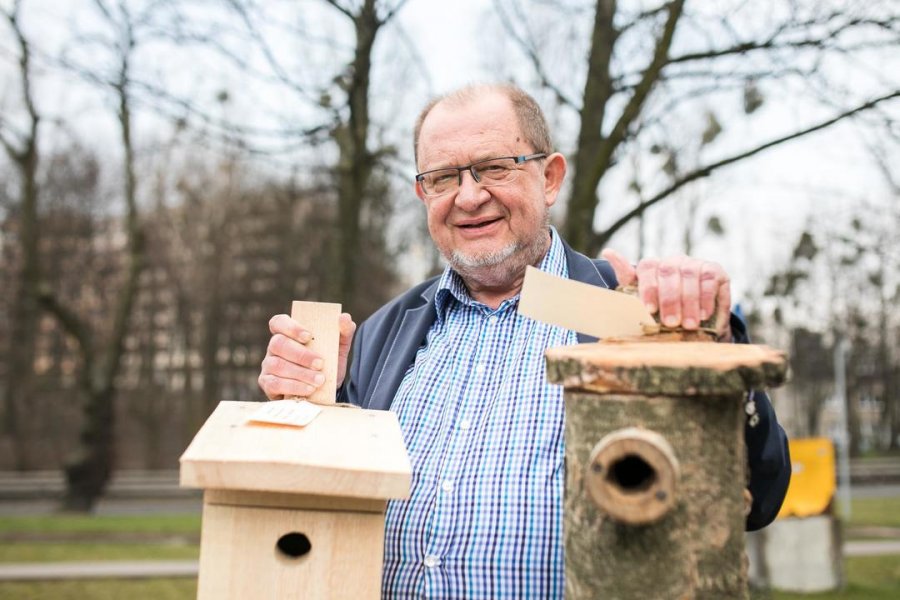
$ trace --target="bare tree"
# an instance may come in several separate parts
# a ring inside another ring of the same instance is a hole
[[[574,151],[572,185],[563,231],[575,248],[595,255],[620,228],[687,185],[769,149],[822,130],[900,98],[900,81],[889,75],[870,75],[873,84],[860,97],[828,77],[824,62],[840,57],[857,67],[872,64],[872,52],[886,54],[900,47],[900,13],[895,2],[828,3],[781,0],[768,3],[764,17],[750,21],[748,11],[759,17],[759,3],[707,3],[670,0],[644,10],[610,0],[593,2],[593,20],[588,32],[570,32],[569,17],[553,11],[589,11],[584,3],[569,1],[546,3],[535,0],[494,0],[506,28],[531,65],[537,81],[567,111],[578,112],[578,134]],[[646,192],[652,185],[658,191],[645,193],[635,207],[625,211],[601,231],[594,231],[595,215],[607,204],[597,190],[625,153],[645,151],[658,142],[666,123],[685,118],[685,109],[721,101],[726,92],[742,98],[745,114],[755,113],[765,99],[764,87],[790,81],[805,87],[809,99],[829,107],[832,115],[756,142],[746,142],[741,150],[717,153],[690,169],[662,178],[654,175],[640,187]],[[587,59],[582,78],[572,78],[572,50],[585,48],[580,36],[587,40]],[[553,35],[565,30],[562,51],[552,52]],[[554,15],[560,24],[554,31]],[[569,67],[558,68],[565,59]]]
[[[784,267],[771,275],[765,294],[771,302],[759,301],[760,306],[775,305],[765,311],[777,327],[791,332],[793,382],[802,410],[800,432],[817,436],[821,410],[831,391],[831,355],[836,344],[843,339],[850,341],[852,349],[848,361],[848,410],[852,449],[856,454],[862,446],[860,407],[864,398],[879,402],[883,416],[881,436],[873,441],[893,450],[900,442],[898,382],[900,378],[900,323],[891,308],[900,300],[900,255],[891,241],[897,238],[900,213],[895,199],[889,199],[886,205],[865,205],[848,219],[834,219],[832,215],[821,215],[799,236],[790,259]]]
[[[377,182],[373,182],[373,172],[387,170],[386,162],[394,151],[374,142],[370,97],[375,43],[408,0],[323,0],[304,7],[303,14],[312,14],[318,28],[304,26],[301,12],[286,24],[278,16],[278,3],[262,3],[251,0],[228,0],[230,34],[241,40],[242,50],[238,51],[197,22],[181,21],[175,39],[214,50],[246,77],[277,90],[306,110],[306,124],[269,132],[268,140],[275,136],[285,142],[279,149],[261,150],[260,128],[225,118],[211,119],[208,112],[191,106],[190,113],[234,139],[242,139],[249,152],[265,152],[272,157],[293,145],[311,148],[317,163],[330,173],[336,204],[329,259],[331,274],[327,296],[344,304],[346,309],[355,312],[368,302],[359,287],[362,240],[371,236],[365,229],[367,215],[379,201],[377,193],[384,188]],[[293,53],[278,50],[276,39],[309,48],[312,57],[326,47],[329,64],[320,64],[311,59],[307,65],[296,63]],[[339,34],[331,34],[319,21],[352,30],[353,42],[348,46]],[[335,160],[321,159],[330,154],[336,148]],[[234,17],[243,26],[235,27]]]
[[[3,392],[5,413],[4,432],[12,438],[16,468],[23,469],[28,467],[19,412],[29,406],[33,393],[33,367],[39,315],[38,288],[41,276],[39,257],[39,194],[37,179],[39,157],[38,137],[41,121],[35,102],[32,80],[32,51],[21,25],[22,1],[16,0],[11,7],[0,10],[3,19],[15,38],[18,52],[18,70],[21,98],[25,113],[22,125],[18,125],[7,115],[0,114],[0,141],[18,173],[19,188],[14,209],[19,249],[20,267],[13,286],[13,297],[10,308],[10,328],[6,351],[6,380]]]
[[[103,492],[114,468],[115,449],[114,444],[116,379],[120,369],[128,327],[138,287],[138,281],[144,262],[143,234],[138,210],[135,147],[133,136],[132,78],[132,61],[138,41],[136,28],[147,15],[133,15],[127,3],[122,0],[112,7],[103,0],[93,0],[99,15],[113,33],[112,39],[97,41],[113,51],[117,63],[112,73],[103,76],[86,67],[78,72],[81,76],[108,87],[116,101],[116,112],[123,155],[123,183],[122,198],[125,210],[121,225],[125,239],[121,280],[112,312],[107,335],[103,336],[93,327],[90,319],[65,305],[49,285],[42,287],[40,299],[44,307],[57,318],[61,326],[76,340],[80,353],[79,388],[84,404],[84,417],[77,451],[65,465],[67,487],[63,507],[68,510],[89,511]]]

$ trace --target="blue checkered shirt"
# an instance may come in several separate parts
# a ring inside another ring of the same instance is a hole
[[[397,413],[413,468],[411,496],[407,501],[390,501],[387,507],[383,583],[383,597],[399,599],[558,598],[563,596],[562,508],[564,449],[562,388],[546,383],[543,353],[549,347],[576,343],[576,333],[530,320],[517,314],[518,296],[506,300],[495,310],[473,300],[455,271],[446,269],[435,296],[437,317],[395,397],[391,409]],[[539,266],[543,270],[567,278],[565,253],[557,233],[553,230],[551,248]]]

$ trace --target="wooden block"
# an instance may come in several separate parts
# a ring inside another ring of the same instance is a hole
[[[408,497],[411,478],[411,468],[396,415],[392,412],[344,408],[340,406],[323,406],[320,414],[308,425],[302,428],[261,426],[246,423],[248,416],[261,405],[254,402],[221,402],[181,457],[181,486],[209,489],[249,490],[346,497],[387,499]]]
[[[334,511],[261,508],[204,504],[198,589],[198,600],[232,600],[290,598],[347,599],[380,599],[384,527],[382,514]]]
[[[336,386],[339,340],[339,319],[341,312],[341,305],[333,303],[294,301],[292,305],[291,317],[312,334],[312,340],[306,344],[307,348],[317,353],[323,357],[324,365],[322,371],[326,378],[325,383],[306,399],[317,404],[327,405],[336,404]]]

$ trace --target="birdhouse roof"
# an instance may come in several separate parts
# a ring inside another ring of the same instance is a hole
[[[396,415],[387,411],[372,411],[338,406],[322,407],[322,412],[306,427],[288,427],[248,423],[248,418],[261,404],[253,402],[221,402],[197,434],[180,459],[182,486],[209,489],[245,490],[381,499],[407,497],[411,478],[411,468]]]

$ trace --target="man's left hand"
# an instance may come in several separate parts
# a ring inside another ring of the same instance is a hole
[[[717,340],[730,342],[732,338],[730,323],[730,280],[724,269],[718,263],[685,256],[641,259],[635,268],[625,257],[608,247],[600,253],[613,267],[620,286],[637,285],[639,297],[651,313],[659,311],[660,321],[667,328],[681,327],[686,330],[695,330],[715,312]]]

